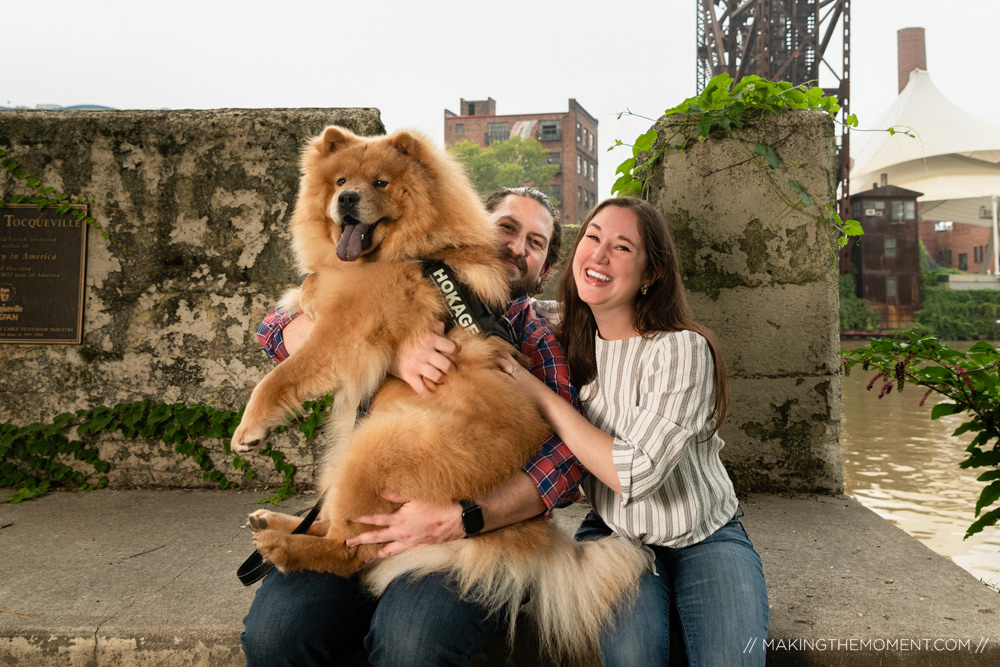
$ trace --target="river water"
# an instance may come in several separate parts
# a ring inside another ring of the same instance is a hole
[[[869,392],[865,387],[875,373],[862,371],[860,365],[853,368],[850,377],[843,377],[843,411],[841,437],[846,493],[922,542],[936,552],[946,556],[978,578],[994,585],[1000,585],[1000,527],[987,528],[967,540],[963,540],[966,529],[975,520],[974,508],[984,484],[975,480],[985,469],[962,470],[958,465],[966,456],[965,449],[974,435],[967,433],[955,438],[950,435],[965,420],[961,413],[930,420],[932,406],[943,399],[932,393],[923,406],[918,405],[926,390],[914,385],[906,385],[902,394],[895,391],[878,400],[878,385]],[[842,349],[862,348],[866,343],[858,341],[842,341]],[[953,347],[968,347],[968,343],[954,343]]]

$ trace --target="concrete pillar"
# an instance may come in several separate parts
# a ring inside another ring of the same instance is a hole
[[[843,490],[843,475],[839,444],[841,410],[837,271],[835,249],[829,228],[811,217],[789,209],[772,188],[790,201],[802,203],[787,181],[794,180],[810,197],[809,215],[827,216],[826,204],[835,204],[835,144],[832,118],[820,112],[795,111],[779,117],[769,116],[736,132],[736,137],[692,142],[686,150],[669,150],[651,175],[649,199],[665,215],[673,235],[690,302],[696,318],[719,336],[733,390],[729,415],[719,432],[726,444],[722,455],[739,491],[798,491],[836,493]],[[770,170],[762,159],[752,160],[755,141],[772,145],[782,161],[780,169]],[[660,140],[675,130],[660,128]]]

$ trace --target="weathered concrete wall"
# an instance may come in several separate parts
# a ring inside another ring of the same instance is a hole
[[[375,109],[258,110],[81,112],[0,111],[0,145],[32,176],[60,191],[92,200],[92,212],[115,243],[90,230],[87,257],[84,339],[81,346],[0,344],[0,421],[23,425],[78,409],[144,400],[206,405],[217,409],[238,410],[246,403],[250,388],[273,366],[256,345],[254,328],[288,286],[299,281],[288,250],[287,228],[297,192],[299,153],[304,140],[334,123],[367,135],[385,132]],[[115,463],[111,485],[199,485],[199,468],[160,443],[123,440],[120,436],[102,440],[102,457]],[[297,435],[275,441],[309,478],[315,452]],[[1,175],[0,196],[25,193],[14,179]],[[262,475],[274,470],[268,459],[249,458]],[[232,470],[228,463],[215,465],[221,470]]]
[[[795,180],[811,197],[810,214],[826,215],[825,205],[835,203],[835,145],[832,119],[822,113],[799,111],[762,121],[737,132],[737,140],[694,141],[685,151],[669,150],[650,178],[650,199],[665,215],[676,243],[689,300],[696,318],[719,336],[733,389],[729,416],[719,433],[725,441],[724,459],[739,488],[745,490],[842,492],[843,481],[839,442],[841,410],[839,363],[838,298],[835,258],[829,229],[817,220],[789,209],[772,189],[768,180],[790,201],[800,201],[787,182]],[[762,169],[750,160],[757,141],[772,145],[781,159],[781,169]]]
[[[299,148],[305,138],[336,122],[365,135],[384,131],[376,110],[224,110],[163,112],[0,112],[0,145],[44,183],[95,202],[94,214],[121,248],[91,230],[88,251],[85,334],[82,346],[0,344],[0,421],[23,425],[67,411],[146,399],[236,410],[243,406],[251,388],[272,366],[257,346],[253,330],[287,286],[298,281],[287,247],[287,228],[297,189]],[[843,483],[838,445],[840,411],[836,276],[826,230],[812,218],[786,210],[748,158],[757,139],[773,144],[787,168],[767,173],[790,200],[798,197],[786,186],[789,177],[804,186],[819,210],[834,197],[834,137],[831,123],[824,115],[802,112],[771,120],[740,135],[750,144],[731,141],[696,142],[685,151],[671,151],[653,175],[651,199],[665,213],[674,235],[696,317],[719,334],[734,387],[730,416],[722,430],[727,464],[741,490],[840,490]],[[100,440],[101,457],[114,463],[112,486],[202,485],[198,466],[158,441],[127,440],[118,435]],[[273,441],[299,469],[299,481],[310,480],[317,457],[312,445],[295,433]],[[264,482],[278,482],[269,458],[247,458]],[[216,468],[239,478],[214,440]],[[0,196],[18,192],[15,180],[0,174]]]

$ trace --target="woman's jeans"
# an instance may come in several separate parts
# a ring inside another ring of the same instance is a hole
[[[666,666],[671,656],[671,627],[675,628],[690,665],[729,667],[743,665],[763,665],[765,660],[763,645],[768,629],[768,602],[761,562],[738,518],[734,518],[700,543],[682,548],[654,547],[656,574],[648,572],[641,577],[637,597],[619,610],[614,626],[604,633],[600,644],[606,667]],[[577,540],[602,539],[613,532],[592,511],[577,532]],[[677,656],[680,646],[673,646],[673,656]]]

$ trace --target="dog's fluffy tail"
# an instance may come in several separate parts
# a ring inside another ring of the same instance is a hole
[[[397,576],[418,576],[435,572],[451,573],[462,595],[509,619],[511,640],[519,609],[523,609],[537,624],[541,648],[559,661],[578,661],[597,651],[599,637],[619,604],[630,604],[640,574],[652,568],[652,555],[645,549],[616,536],[589,542],[576,542],[562,533],[548,519],[536,519],[471,539],[415,549],[377,563],[364,573],[365,584],[377,595]]]

